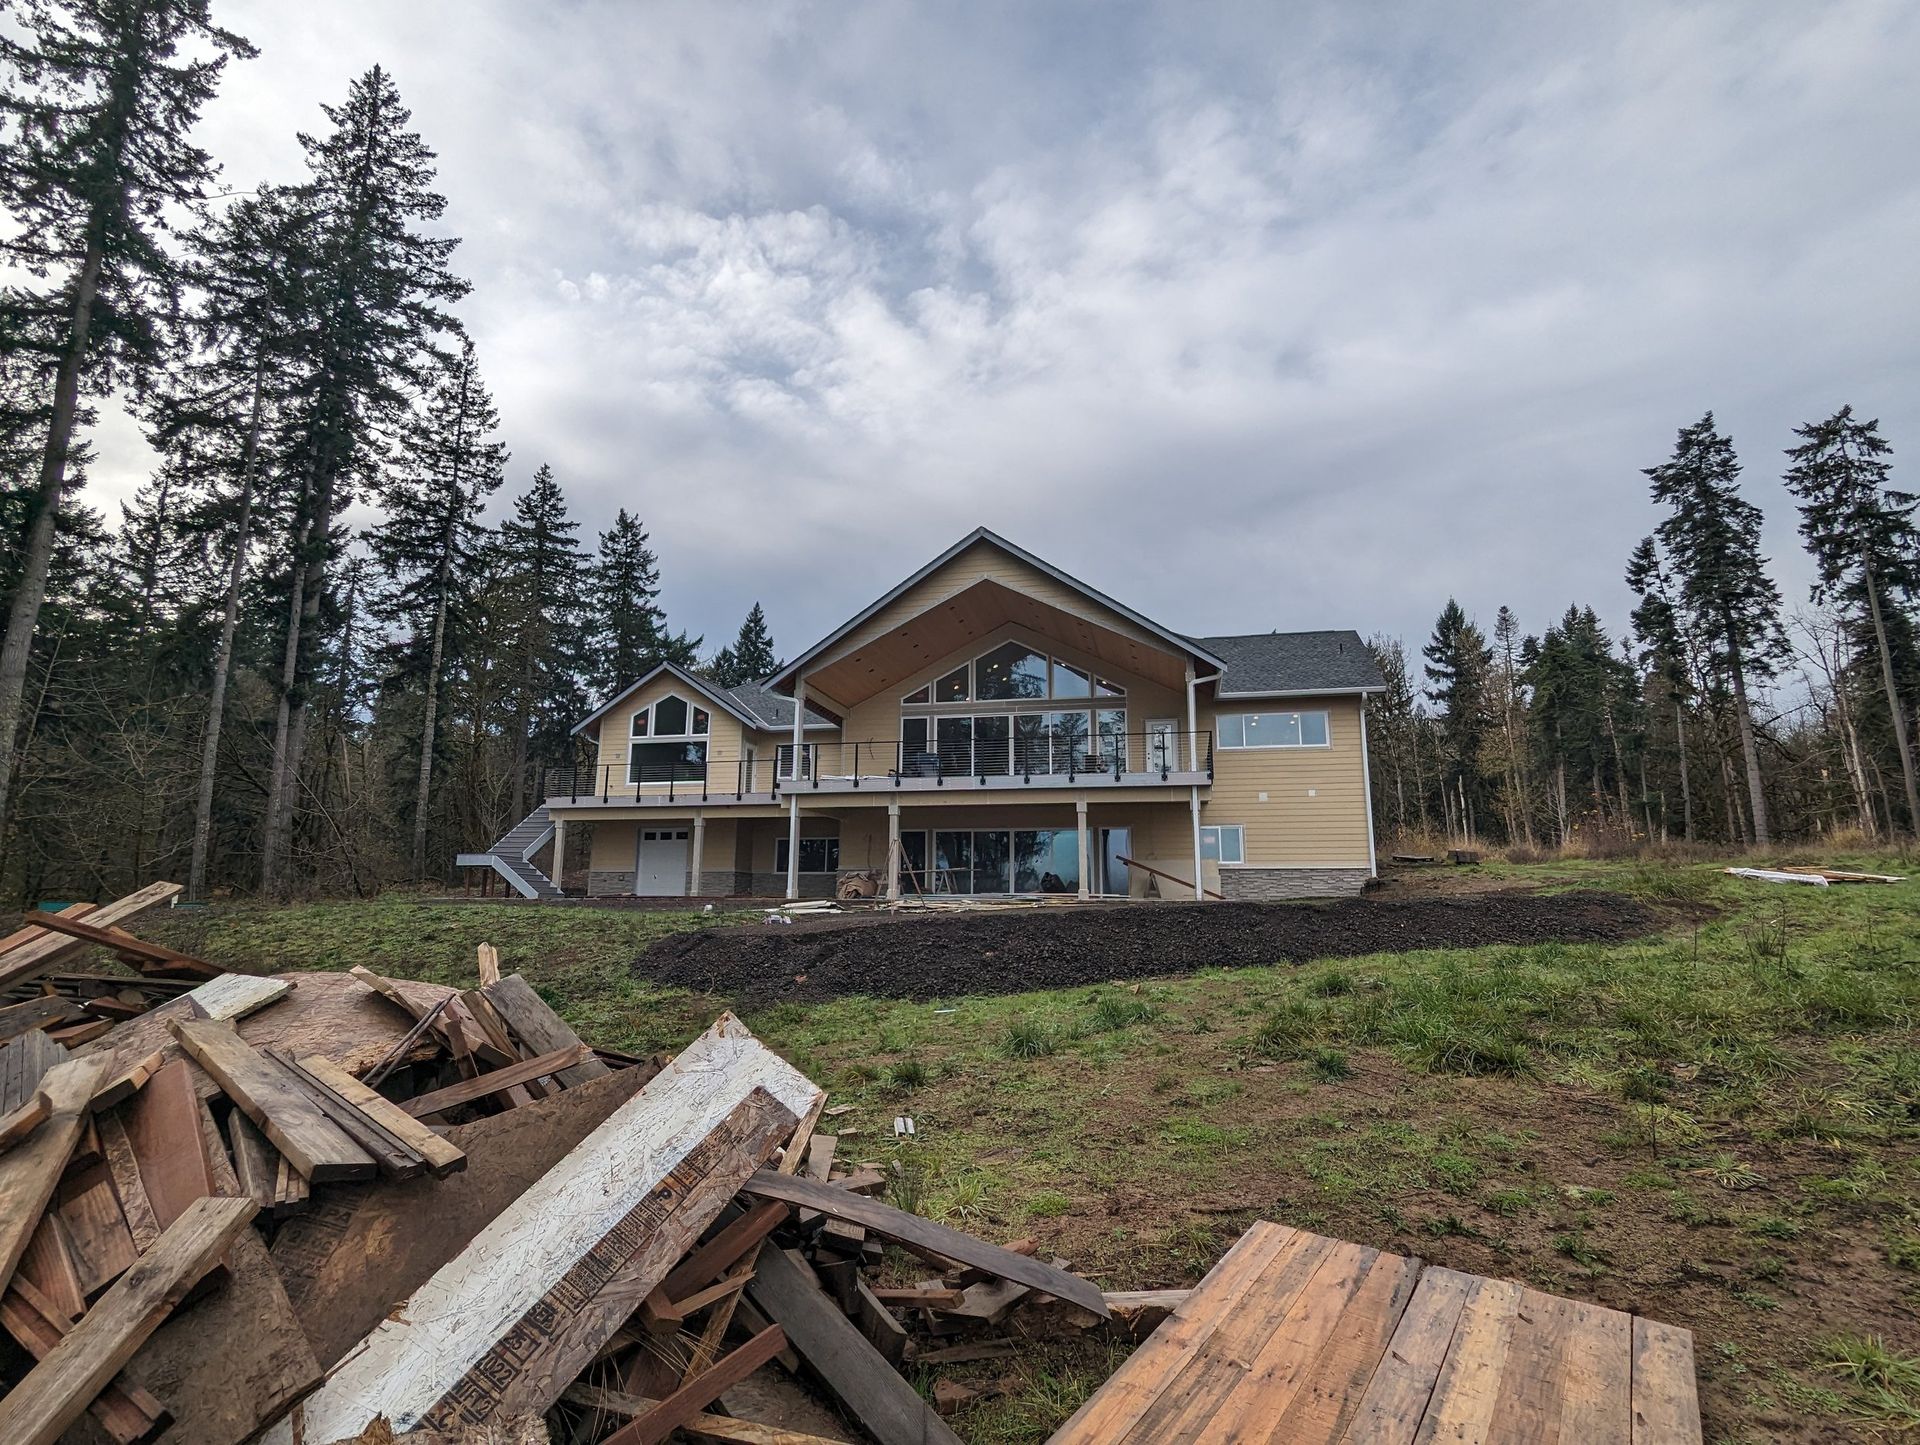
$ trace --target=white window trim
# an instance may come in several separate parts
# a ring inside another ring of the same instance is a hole
[[[1219,835],[1225,831],[1231,830],[1239,836],[1239,858],[1233,862],[1220,858],[1206,860],[1216,862],[1220,868],[1239,868],[1249,866],[1246,860],[1245,837],[1245,825],[1238,823],[1202,825],[1200,830],[1203,842],[1206,834],[1211,831],[1215,836],[1215,854],[1222,852]]]
[[[977,709],[984,703],[989,711],[1002,706],[1015,707],[1046,703],[1126,704],[1128,689],[1093,666],[1081,664],[1041,646],[1014,637],[1004,639],[955,667],[945,668],[899,698],[901,707],[934,711],[942,709]],[[979,695],[977,666],[980,660],[1010,643],[1027,648],[1032,652],[1046,657],[1049,663],[1049,691],[1044,697],[983,699]],[[1087,678],[1089,691],[1083,694],[1062,695],[1052,692],[1052,669],[1055,664],[1065,666]],[[943,701],[934,696],[940,681],[963,669],[967,675],[968,698]],[[909,700],[924,690],[930,701],[921,702]],[[1113,690],[1105,695],[1100,690],[1102,686]]]
[[[712,709],[670,691],[644,707],[636,708],[629,718],[629,741],[674,741],[703,740],[711,738]],[[663,702],[670,699],[681,701],[687,708],[687,731],[664,735],[655,729],[655,709]],[[696,714],[707,714],[708,726],[705,731],[694,731]],[[648,720],[648,733],[638,733],[633,730],[642,716]]]
[[[1253,709],[1215,714],[1213,727],[1216,748],[1220,751],[1250,751],[1331,749],[1333,744],[1330,709]],[[1222,718],[1286,714],[1302,716],[1317,714],[1327,719],[1326,741],[1318,743],[1297,742],[1293,743],[1279,742],[1250,744],[1244,743],[1234,744],[1224,741],[1219,725]]]
[[[819,767],[820,744],[816,742],[804,742],[800,745],[803,750],[802,757],[808,762],[808,771],[796,779],[792,770],[795,757],[793,744],[789,742],[776,745],[775,756],[776,780],[786,782],[811,782]]]

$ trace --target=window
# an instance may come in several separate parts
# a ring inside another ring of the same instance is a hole
[[[978,658],[978,699],[985,700],[1037,699],[1048,696],[1048,657],[1017,643],[1007,643]]]
[[[679,696],[669,694],[656,701],[651,707],[638,710],[631,718],[630,736],[634,738],[655,737],[704,737],[710,733],[710,716],[706,710],[693,705]]]
[[[1103,677],[1096,676],[1093,680],[1095,696],[1104,698],[1109,697],[1125,697],[1126,689],[1121,685]]]
[[[1272,712],[1220,715],[1216,722],[1218,745],[1223,749],[1322,747],[1329,745],[1328,713],[1324,711]]]
[[[686,700],[672,695],[659,699],[653,706],[655,734],[660,735],[681,736],[689,733],[690,708]]]
[[[971,700],[970,665],[964,665],[941,678],[935,686],[935,700],[942,703]]]
[[[794,780],[793,761],[793,744],[778,745],[776,762],[777,778],[782,781]],[[817,744],[802,744],[800,780],[812,779],[817,753]]]
[[[1053,683],[1052,696],[1058,698],[1085,698],[1091,696],[1091,684],[1089,674],[1057,659],[1053,663]]]
[[[1009,640],[941,677],[902,696],[901,705],[913,707],[974,701],[1025,701],[1050,699],[1125,698],[1125,686],[1019,642]]]
[[[932,703],[931,690],[930,686],[924,686],[902,698],[903,705],[923,705]]]
[[[815,838],[802,837],[799,841],[799,857],[798,868],[801,873],[836,873],[839,868],[839,841],[837,837]],[[785,874],[789,865],[789,838],[777,836],[775,844],[775,872]]]
[[[708,743],[704,740],[675,740],[671,741],[636,742],[630,746],[628,761],[628,784],[700,781],[705,775]]]
[[[1202,858],[1228,865],[1244,863],[1243,825],[1202,826],[1200,831]]]

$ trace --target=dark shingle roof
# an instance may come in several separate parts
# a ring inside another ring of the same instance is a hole
[[[793,720],[793,698],[772,691],[759,682],[720,690],[741,710],[758,719],[769,730],[791,729]],[[832,721],[808,707],[803,727],[832,727]]]
[[[1384,688],[1384,680],[1371,654],[1356,631],[1346,630],[1203,637],[1192,640],[1225,660],[1228,665],[1215,694],[1220,696],[1376,690]]]

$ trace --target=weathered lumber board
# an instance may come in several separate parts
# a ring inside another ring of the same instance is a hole
[[[68,1051],[36,1029],[0,1046],[0,1113],[9,1113],[31,1099],[48,1070],[72,1058]]]
[[[37,923],[20,927],[0,938],[0,956],[24,944],[43,939],[47,936]],[[68,905],[58,910],[40,910],[54,912],[61,916],[71,918],[82,918],[93,912],[99,905],[83,902]]]
[[[746,1191],[756,1197],[809,1207],[833,1218],[849,1220],[897,1242],[913,1246],[1076,1304],[1104,1320],[1109,1315],[1103,1294],[1092,1282],[1025,1255],[1020,1255],[861,1195],[839,1190],[826,1183],[762,1170],[747,1182]]]
[[[1632,1445],[1699,1445],[1702,1436],[1691,1334],[1688,1330],[1637,1317],[1632,1323]]]
[[[43,1214],[16,1269],[13,1283],[50,1304],[49,1315],[67,1324],[85,1313],[88,1301],[59,1213],[51,1209]]]
[[[91,1103],[92,1110],[97,1114],[123,1103],[144,1087],[151,1078],[163,1068],[167,1061],[165,1051],[155,1051],[124,1066],[97,1091]]]
[[[486,985],[482,992],[521,1043],[534,1054],[547,1054],[580,1042],[579,1038],[539,996],[520,974],[515,974]],[[560,1083],[571,1086],[608,1072],[608,1066],[596,1058],[590,1057],[559,1074]]]
[[[33,1030],[45,1030],[88,1019],[87,1012],[76,1002],[63,996],[39,998],[0,1008],[0,1041],[12,1040]]]
[[[267,1437],[276,1442],[349,1438],[381,1415],[398,1431],[485,1422],[545,1408],[641,1303],[776,1143],[813,1104],[819,1091],[727,1015],[492,1221],[372,1332],[322,1387]]]
[[[762,1249],[748,1291],[753,1302],[785,1331],[788,1340],[858,1423],[881,1445],[962,1445],[958,1437],[813,1281],[808,1272],[782,1250]]]
[[[284,1070],[241,1040],[230,1024],[175,1019],[171,1031],[197,1063],[218,1081],[223,1091],[253,1119],[279,1151],[311,1182],[366,1178],[378,1171],[374,1159],[327,1119]]]
[[[0,1156],[0,1289],[4,1289],[52,1197],[90,1116],[87,1104],[106,1069],[103,1060],[72,1060],[47,1071],[38,1082],[52,1104],[52,1115],[28,1139]]]
[[[116,1445],[137,1445],[155,1437],[172,1422],[173,1416],[166,1406],[148,1391],[120,1374],[109,1381],[88,1407],[89,1412]],[[36,1361],[45,1359],[79,1317],[78,1313],[63,1317],[49,1301],[18,1276],[0,1299],[0,1323]]]
[[[323,1056],[309,1055],[297,1061],[300,1069],[405,1142],[424,1159],[430,1172],[441,1177],[466,1166],[465,1153],[390,1101]]]
[[[329,1120],[375,1160],[383,1176],[391,1178],[411,1177],[425,1170],[425,1159],[407,1143],[368,1115],[304,1071],[290,1055],[269,1045],[263,1051]]]
[[[211,963],[166,947],[138,939],[120,929],[103,927],[94,922],[52,913],[27,913],[26,923],[76,940],[108,948],[143,971],[150,968],[160,972],[217,979],[224,971]]]
[[[278,1000],[292,990],[294,984],[282,978],[234,973],[227,973],[199,985],[184,996],[197,1017],[217,1021],[239,1018]]]
[[[179,1217],[194,1200],[219,1193],[201,1122],[201,1110],[193,1088],[189,1065],[180,1059],[158,1070],[140,1093],[121,1107],[119,1112],[158,1226],[163,1229]]]
[[[44,1091],[36,1088],[31,1097],[10,1112],[0,1115],[0,1152],[4,1152],[27,1137],[51,1116],[52,1106]]]
[[[682,1428],[700,1438],[718,1440],[735,1445],[844,1445],[844,1439],[816,1435],[755,1422],[748,1419],[704,1413],[691,1415]],[[563,1394],[565,1400],[605,1414],[636,1416],[658,1403],[651,1399],[584,1384],[574,1384]]]
[[[68,1236],[85,1293],[91,1298],[116,1280],[137,1256],[133,1238],[116,1195],[103,1158],[71,1166],[57,1191],[57,1208]]]
[[[277,1201],[276,1176],[281,1157],[241,1109],[230,1110],[227,1121],[227,1131],[232,1157],[232,1165],[241,1191],[256,1202],[264,1213],[271,1213]]]
[[[529,1083],[546,1075],[555,1075],[591,1054],[586,1045],[578,1043],[558,1051],[489,1071],[438,1090],[404,1101],[399,1107],[414,1119],[423,1118]]]
[[[1384,1445],[1410,1445],[1434,1389],[1465,1305],[1478,1282],[1474,1276],[1438,1268],[1427,1268],[1370,1382],[1347,1430],[1352,1439],[1377,1441]]]
[[[39,938],[15,946],[0,956],[0,989],[36,975],[89,946],[85,942],[49,931],[42,917],[36,916],[28,920],[39,932]],[[182,884],[161,882],[150,885],[116,901],[92,910],[84,915],[89,925],[105,928],[127,921],[176,897],[182,890]],[[47,914],[46,918],[79,916],[64,910],[61,915]]]
[[[0,1439],[15,1445],[50,1445],[85,1412],[89,1404],[121,1370],[253,1217],[256,1208],[249,1199],[200,1200],[167,1230],[153,1249],[134,1265],[0,1403]]]
[[[143,1253],[155,1243],[164,1227],[158,1219],[141,1175],[139,1160],[120,1114],[110,1112],[97,1117],[97,1126],[113,1192],[120,1204],[136,1253]]]
[[[786,1344],[782,1331],[776,1324],[755,1334],[749,1341],[608,1436],[601,1445],[660,1445],[673,1431],[682,1426],[722,1394],[779,1354]]]

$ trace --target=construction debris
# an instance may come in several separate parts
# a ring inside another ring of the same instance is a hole
[[[1820,874],[1781,870],[1775,870],[1741,867],[1729,867],[1723,870],[1728,875],[1755,881],[1785,884],[1802,884],[1824,887],[1829,886],[1829,880]]]

